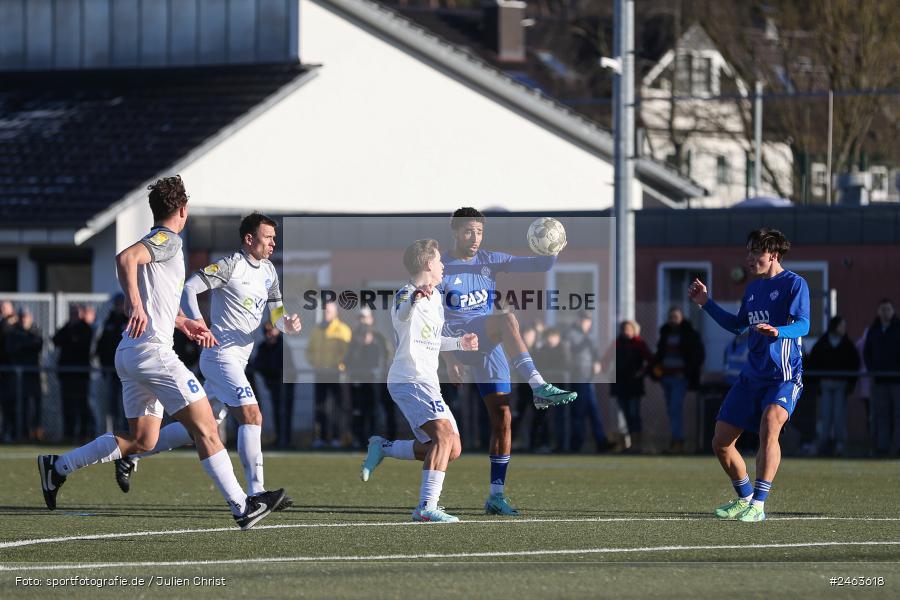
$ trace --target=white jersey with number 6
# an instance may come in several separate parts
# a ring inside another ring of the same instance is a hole
[[[123,405],[126,418],[136,418],[150,415],[161,419],[164,411],[171,415],[206,396],[205,392],[195,376],[178,358],[173,349],[173,337],[185,272],[181,240],[179,236],[167,228],[157,227],[139,241],[149,250],[152,262],[138,266],[137,278],[140,297],[148,319],[146,331],[139,338],[132,338],[125,332],[117,349],[115,366],[123,387]]]

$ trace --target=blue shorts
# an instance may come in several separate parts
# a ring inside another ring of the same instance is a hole
[[[460,362],[467,366],[482,398],[493,393],[508,394],[512,391],[509,365],[501,344],[491,341],[486,330],[487,319],[493,315],[483,315],[448,327],[449,335],[457,337],[469,333],[476,333],[478,337],[479,351],[473,352],[457,351],[455,355]]]
[[[787,381],[768,381],[749,378],[741,374],[724,399],[716,419],[742,429],[758,432],[763,412],[768,406],[773,404],[781,407],[786,410],[790,419],[796,407],[797,401],[802,392],[803,385],[799,375],[794,379]]]

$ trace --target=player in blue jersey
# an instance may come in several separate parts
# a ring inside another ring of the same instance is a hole
[[[719,411],[712,446],[723,468],[730,477],[738,498],[714,510],[717,518],[752,522],[765,520],[764,504],[781,460],[779,436],[783,426],[790,419],[802,390],[802,337],[809,333],[809,288],[802,277],[782,267],[781,261],[790,248],[790,243],[782,233],[774,229],[762,228],[749,233],[747,244],[747,266],[756,279],[747,286],[737,315],[729,313],[711,299],[704,284],[696,279],[688,288],[689,297],[725,329],[737,335],[750,327],[748,360],[735,383],[726,396]],[[745,462],[734,445],[744,430],[759,432],[760,444],[756,459],[756,481],[751,487]]]
[[[505,272],[545,272],[551,269],[556,260],[553,256],[520,257],[481,249],[484,232],[484,216],[474,208],[464,207],[454,212],[451,221],[454,249],[442,257],[445,266],[443,288],[446,313],[445,335],[457,337],[473,331],[481,342],[478,352],[443,352],[451,381],[461,383],[463,369],[468,369],[487,407],[492,427],[490,446],[490,493],[485,505],[486,514],[519,515],[505,494],[505,482],[512,444],[512,419],[510,407],[510,363],[533,390],[535,407],[541,409],[574,401],[576,393],[560,389],[544,381],[534,364],[520,333],[517,318],[511,313],[493,313],[497,274]]]

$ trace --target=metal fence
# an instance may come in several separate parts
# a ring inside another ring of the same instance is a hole
[[[11,300],[17,308],[29,309],[42,333],[44,345],[38,370],[0,364],[0,433],[5,441],[25,441],[38,425],[46,442],[62,441],[66,427],[57,356],[51,340],[53,333],[67,321],[70,306],[77,304],[93,306],[97,312],[94,327],[96,340],[111,306],[109,295],[94,294],[0,294],[0,301]],[[398,409],[394,411],[384,386],[377,387],[372,406],[361,406],[357,389],[344,380],[321,408],[335,428],[338,447],[352,447],[362,445],[360,427],[367,433],[395,431],[398,436],[409,436],[409,429]],[[537,414],[530,406],[528,390],[517,389],[512,403],[515,447],[534,450],[570,449],[574,430],[580,428],[586,441],[582,451],[590,452],[596,448],[586,421],[577,418],[571,407],[553,409],[545,414]],[[707,369],[701,389],[687,393],[684,405],[685,452],[703,451],[709,444],[716,410],[728,388],[719,383],[720,362],[713,356],[722,351],[722,338],[707,324],[698,326],[707,348]],[[254,382],[266,418],[263,432],[268,442],[275,439],[279,420],[288,420],[283,410],[290,410],[291,431],[280,441],[295,447],[309,447],[323,432],[317,432],[314,384],[285,384],[282,397],[293,401],[282,403],[287,409],[274,406],[267,388],[258,377]],[[486,409],[474,388],[445,386],[444,394],[459,423],[466,449],[486,448],[490,429]],[[670,446],[670,423],[661,385],[647,379],[639,410],[643,421],[642,451],[652,453],[664,452]],[[82,370],[88,381],[89,431],[96,433],[114,428],[121,401],[110,389],[110,380],[94,359],[90,367]],[[815,432],[817,398],[808,388],[785,435],[788,452],[799,452]],[[859,451],[869,446],[866,395],[857,391],[847,399],[848,444]],[[611,396],[609,384],[594,385],[607,438],[620,439],[628,432],[622,409]],[[643,326],[641,335],[653,352],[657,347],[659,310],[655,304],[638,304],[638,322]],[[40,395],[40,419],[35,421],[34,380]]]

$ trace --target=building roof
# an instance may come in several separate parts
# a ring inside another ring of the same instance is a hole
[[[297,64],[220,67],[4,73],[0,81],[0,222],[21,227],[60,228],[79,227],[177,162],[266,99],[304,75],[309,69]]]

